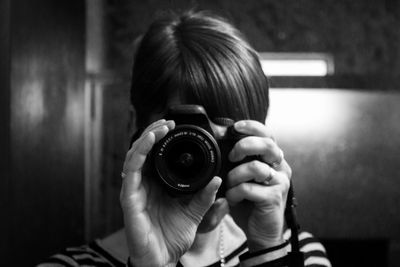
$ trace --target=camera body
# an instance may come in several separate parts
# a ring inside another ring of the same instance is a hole
[[[176,127],[172,130],[156,144],[152,151],[151,159],[153,164],[153,169],[161,182],[171,194],[176,196],[195,193],[208,184],[211,179],[215,176],[221,177],[223,181],[218,193],[220,196],[225,194],[226,188],[224,181],[229,171],[236,166],[251,159],[246,158],[242,161],[233,163],[229,161],[228,156],[229,153],[237,141],[247,136],[236,131],[233,126],[234,121],[227,118],[214,119],[219,122],[215,125],[209,118],[203,107],[198,105],[177,105],[169,108],[166,119],[175,121]],[[217,127],[223,127],[217,135],[213,129]],[[220,132],[224,133],[221,137]]]

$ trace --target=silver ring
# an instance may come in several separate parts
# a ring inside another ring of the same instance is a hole
[[[128,175],[123,172],[121,172],[121,178],[123,179]]]
[[[263,183],[265,185],[270,185],[270,183],[273,178],[273,177],[276,173],[276,171],[272,168],[270,168],[270,173],[267,178]]]
[[[284,159],[284,154],[282,150],[280,148],[280,156],[278,160],[270,164],[273,168],[275,168],[279,167],[282,162]]]

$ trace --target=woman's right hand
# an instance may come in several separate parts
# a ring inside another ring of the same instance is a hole
[[[127,153],[123,169],[124,176],[120,196],[120,201],[124,216],[125,229],[131,263],[135,266],[175,266],[181,257],[191,246],[194,240],[197,228],[204,215],[214,202],[217,191],[221,183],[221,178],[214,177],[205,188],[198,192],[189,200],[170,197],[152,177],[143,177],[142,171],[146,159],[153,146],[171,130],[175,127],[175,123],[171,121],[159,120],[148,126],[139,139],[134,142],[131,148]]]

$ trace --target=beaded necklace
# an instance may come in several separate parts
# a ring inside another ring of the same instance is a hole
[[[220,226],[219,245],[219,250],[220,266],[223,267],[225,266],[225,257],[224,252],[225,254],[224,247],[224,225],[223,221],[221,221]]]

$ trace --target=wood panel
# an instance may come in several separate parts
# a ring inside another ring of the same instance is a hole
[[[10,195],[10,203],[7,208],[10,225],[8,231],[11,237],[5,253],[15,258],[10,266],[29,266],[41,259],[68,245],[83,243],[84,214],[83,209],[84,173],[84,92],[83,88],[84,74],[84,34],[85,30],[84,1],[53,1],[49,0],[33,1],[16,0],[11,2],[11,53],[10,96],[8,101],[10,105],[10,140],[12,176],[8,188]],[[18,257],[22,251],[24,256]]]
[[[0,210],[5,211],[4,215],[8,216],[7,212],[9,205],[9,194],[10,164],[10,105],[9,101],[10,97],[10,82],[9,78],[10,70],[10,57],[9,53],[10,47],[10,18],[9,14],[10,8],[10,0],[0,0],[0,78]],[[10,237],[8,229],[9,229],[9,220],[5,219],[0,219],[0,228],[4,234],[0,241],[0,251],[6,251]],[[6,261],[7,262],[8,255],[5,253]]]

